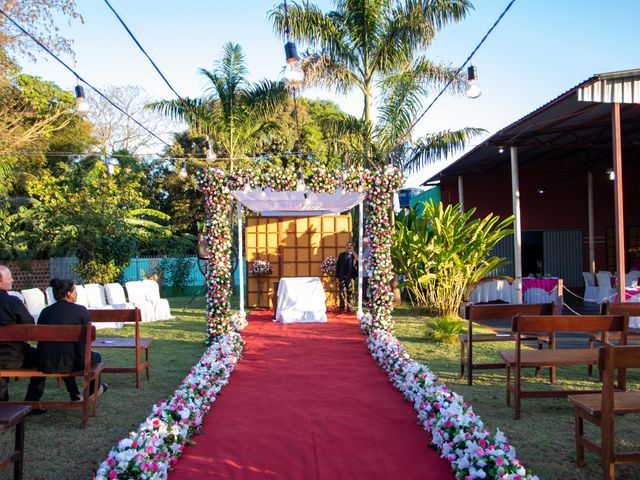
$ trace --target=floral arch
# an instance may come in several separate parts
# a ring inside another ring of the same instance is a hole
[[[205,197],[206,237],[209,256],[206,279],[207,301],[207,331],[211,340],[220,335],[230,332],[233,328],[230,303],[231,285],[231,226],[229,220],[233,198],[231,192],[256,190],[267,191],[299,192],[299,196],[316,193],[344,193],[357,192],[364,195],[366,203],[366,233],[370,240],[371,252],[370,260],[371,326],[377,329],[393,331],[392,315],[393,295],[391,286],[392,266],[390,251],[392,239],[391,210],[393,206],[393,193],[402,187],[404,179],[400,170],[391,166],[373,170],[357,168],[330,171],[320,165],[309,168],[304,178],[305,192],[298,189],[299,173],[293,168],[286,168],[270,165],[263,168],[240,169],[228,174],[216,168],[209,168],[199,173],[197,182]]]

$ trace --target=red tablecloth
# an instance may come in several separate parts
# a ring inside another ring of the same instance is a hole
[[[550,277],[538,278],[526,277],[522,279],[523,294],[527,290],[531,288],[537,288],[545,290],[549,295],[557,285],[558,281],[558,277]]]

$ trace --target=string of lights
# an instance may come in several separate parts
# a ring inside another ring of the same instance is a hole
[[[17,28],[24,34],[31,38],[34,42],[51,56],[76,77],[80,81],[81,81],[88,86],[116,109],[152,136],[168,147],[172,146],[132,116],[84,78],[35,37],[25,29],[3,10],[0,8],[0,13],[12,23]]]
[[[399,139],[394,148],[396,148],[406,141],[414,128],[421,120],[439,99],[451,85],[453,82],[483,44],[492,32],[512,6],[516,0],[511,0],[503,11],[491,27],[485,34],[466,60],[459,66],[455,73],[444,86],[437,95],[419,116],[414,121],[403,135]],[[475,80],[475,69],[474,72],[474,76],[473,80]]]

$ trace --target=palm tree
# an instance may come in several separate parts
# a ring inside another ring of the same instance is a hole
[[[463,19],[472,7],[470,0],[336,0],[334,10],[325,13],[307,0],[303,0],[301,4],[293,3],[288,10],[291,39],[309,45],[310,49],[303,54],[301,64],[305,74],[305,85],[326,87],[344,95],[357,88],[363,95],[363,114],[359,120],[345,116],[342,122],[335,122],[335,132],[357,131],[361,139],[360,151],[364,151],[364,162],[379,163],[390,157],[399,165],[410,170],[417,169],[443,155],[448,155],[462,148],[467,140],[482,131],[478,129],[464,129],[453,132],[443,132],[411,142],[409,132],[426,94],[450,81],[455,91],[461,92],[465,83],[455,69],[430,61],[423,53],[439,30],[449,23]],[[269,13],[277,33],[284,34],[286,25],[284,5],[280,4]],[[373,107],[376,91],[382,92],[377,125],[373,125]]]
[[[268,118],[282,102],[288,98],[284,83],[265,80],[252,84],[247,81],[247,71],[244,54],[240,45],[229,42],[223,46],[223,54],[215,64],[213,71],[203,68],[199,71],[209,80],[210,84],[202,97],[194,99],[189,98],[159,101],[148,106],[169,116],[175,120],[186,122],[190,129],[196,134],[210,137],[220,155],[230,159],[230,169],[233,169],[234,163],[259,149],[272,133],[278,130],[278,125]]]

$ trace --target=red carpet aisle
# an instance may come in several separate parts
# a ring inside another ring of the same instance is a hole
[[[437,457],[436,451],[428,447],[428,436],[417,424],[417,418],[411,406],[392,385],[368,352],[354,316],[330,316],[328,324],[295,324],[283,325],[271,322],[272,312],[255,312],[248,318],[249,326],[242,332],[247,344],[244,355],[209,415],[205,419],[202,434],[192,437],[197,445],[187,447],[169,479],[284,479],[288,480],[335,479],[453,479],[448,462]]]

